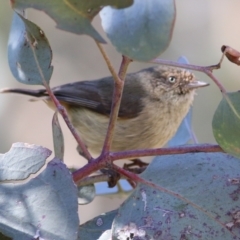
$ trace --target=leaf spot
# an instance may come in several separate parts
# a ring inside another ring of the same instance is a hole
[[[102,218],[98,218],[96,222],[96,225],[99,226],[103,225],[103,219]]]

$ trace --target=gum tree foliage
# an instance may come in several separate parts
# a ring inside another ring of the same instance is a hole
[[[95,195],[95,188],[93,184],[77,187],[73,180],[71,173],[62,160],[64,147],[62,133],[55,112],[52,124],[53,128],[54,154],[51,161],[46,164],[46,159],[51,155],[51,151],[41,146],[24,143],[14,143],[9,152],[0,155],[0,196],[0,225],[1,239],[29,240],[34,239],[50,240],[99,239],[184,239],[188,240],[207,239],[240,239],[240,234],[238,229],[240,218],[239,190],[240,174],[240,163],[239,159],[240,153],[239,105],[240,97],[239,92],[225,93],[214,115],[213,122],[213,132],[216,140],[226,153],[190,153],[161,156],[155,158],[139,176],[145,181],[138,183],[127,199],[118,209],[103,214],[82,225],[78,215],[78,203],[85,204],[91,201]],[[91,24],[91,20],[100,12],[102,26],[110,41],[120,53],[136,61],[149,61],[159,56],[169,45],[174,27],[176,11],[174,0],[122,0],[76,1],[16,0],[10,2],[14,13],[10,32],[8,50],[9,66],[16,80],[24,84],[49,86],[53,69],[51,47],[43,30],[25,17],[24,12],[28,8],[33,8],[44,12],[55,20],[57,28],[77,34],[85,34],[102,44],[106,43],[105,39],[97,32]],[[182,123],[176,135],[168,144],[172,146],[185,144],[193,139],[193,133],[191,129],[191,110]],[[186,58],[179,58],[179,63],[188,64]],[[34,178],[28,179],[32,173],[38,173]]]

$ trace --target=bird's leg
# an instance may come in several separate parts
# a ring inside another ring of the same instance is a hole
[[[108,176],[108,187],[111,188],[115,187],[117,183],[120,179],[121,178],[120,174],[112,169],[111,170],[111,165],[107,167],[107,168],[99,170],[102,172],[102,173]]]
[[[148,163],[146,163],[139,159],[131,159],[131,161],[130,159],[131,163],[125,163],[123,167],[123,168],[127,170],[131,169],[131,167],[133,167],[137,166],[141,168],[141,167],[145,167],[148,166]]]
[[[125,163],[123,166],[123,168],[129,171],[132,171],[132,167],[133,167],[137,166],[138,168],[137,169],[148,166],[148,164],[139,159],[131,159],[131,161],[130,159],[131,163]],[[127,180],[132,187],[135,188],[136,188],[136,182],[132,181],[131,179],[127,179]]]

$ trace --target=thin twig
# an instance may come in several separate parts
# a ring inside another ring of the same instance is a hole
[[[151,63],[155,63],[163,65],[171,66],[175,67],[184,68],[191,70],[197,71],[204,72],[204,70],[208,69],[209,70],[219,69],[219,65],[218,64],[209,66],[201,66],[189,64],[180,63],[172,61],[156,58],[149,62]]]
[[[124,85],[124,81],[119,81],[121,82],[115,82],[114,87],[113,95],[112,100],[111,113],[110,115],[108,127],[104,143],[102,151],[102,154],[105,154],[109,152],[111,148],[114,135],[114,131],[116,123],[117,123],[118,115],[120,107],[122,96],[123,89]]]
[[[81,181],[81,179],[82,179],[88,176],[95,171],[105,167],[108,160],[109,152],[111,148],[112,141],[114,132],[114,128],[117,120],[121,99],[124,84],[124,80],[128,64],[132,61],[126,57],[123,56],[123,58],[121,66],[119,72],[121,76],[121,78],[116,74],[114,69],[111,64],[111,63],[101,45],[97,42],[96,43],[104,58],[107,64],[109,69],[112,74],[115,81],[114,94],[113,93],[112,107],[109,124],[103,148],[102,153],[98,158],[93,161],[90,162],[83,167],[84,168],[79,169],[72,173],[74,182],[77,183]]]
[[[218,87],[224,96],[225,96],[227,95],[227,91],[226,90],[216,77],[212,74],[212,71],[211,71],[206,68],[205,69],[203,68],[201,72],[202,72],[209,76],[214,82]]]
[[[121,80],[125,79],[125,78],[129,64],[131,64],[129,63],[133,61],[127,57],[123,55],[122,57],[122,61],[119,71],[118,75]]]
[[[70,122],[66,109],[62,106],[53,93],[50,87],[45,78],[43,73],[36,55],[35,48],[30,44],[31,49],[33,53],[34,58],[36,65],[42,80],[42,82],[49,96],[54,103],[57,109],[62,116],[71,132],[75,138],[81,149],[82,149],[83,155],[85,157],[89,160],[93,159],[92,158],[92,157],[87,149],[85,145],[82,141],[78,133],[75,129],[71,122]],[[30,41],[29,38],[28,41]]]
[[[96,43],[105,60],[112,75],[115,81],[114,82],[114,89],[113,93],[111,111],[108,128],[104,143],[104,144],[101,155],[104,156],[110,151],[113,139],[115,126],[117,121],[119,111],[121,102],[124,85],[124,82],[127,69],[128,66],[131,61],[130,59],[124,56],[123,55],[122,61],[119,72],[119,75],[117,75],[113,67],[112,66],[110,61],[104,50],[101,45],[96,40]]]
[[[141,150],[137,150],[118,152],[110,152],[108,156],[108,157],[112,162],[121,159],[140,158],[138,157],[151,156],[161,155],[178,154],[192,153],[205,152],[224,152],[220,146],[216,145],[203,144],[201,145],[196,145],[182,146],[170,148],[149,149]],[[72,173],[73,175],[74,182],[77,183],[94,172],[106,166],[106,164],[103,160],[103,156],[100,156],[99,158],[85,165],[83,168],[79,169]]]
[[[99,170],[100,169],[104,168],[106,164],[102,161],[100,160],[105,159],[101,156],[98,157],[100,158],[94,159],[94,160],[87,163],[86,165],[79,169],[73,172],[72,171],[73,181],[77,184],[83,179],[86,177],[90,176],[90,174]]]
[[[104,154],[110,151],[114,135],[114,131],[116,123],[117,123],[118,115],[120,107],[123,92],[125,77],[128,65],[130,64],[131,60],[124,56],[123,55],[122,61],[119,72],[119,77],[120,81],[115,81],[113,95],[112,102],[111,111],[108,128],[107,133],[105,139],[104,145],[102,150],[102,154]]]
[[[98,175],[97,175],[86,177],[77,183],[77,186],[84,186],[100,182],[108,182],[109,180],[109,176],[105,174],[100,174]],[[148,167],[141,167],[139,168],[131,168],[127,170],[131,172],[133,172],[131,173],[139,174],[143,172]],[[121,179],[128,179],[124,176],[121,176]]]
[[[220,68],[225,56],[225,51],[224,51],[218,64],[217,64],[219,67]]]
[[[108,176],[104,174],[99,174],[101,175],[90,176],[83,179],[79,182],[78,182],[77,186],[84,186],[100,182],[108,182],[109,180],[109,176]]]
[[[115,161],[121,159],[127,159],[143,157],[148,156],[167,155],[178,154],[192,153],[205,152],[224,152],[220,146],[216,145],[203,144],[201,145],[196,145],[190,146],[192,145],[181,146],[169,148],[148,149],[140,150],[135,150],[119,152],[112,152],[110,153],[110,157],[111,161]]]
[[[206,74],[213,80],[220,90],[222,92],[223,96],[227,102],[229,106],[237,117],[240,119],[240,116],[232,103],[232,102],[229,97],[226,90],[223,86],[218,80],[212,73],[212,72],[207,69],[206,68],[203,72]],[[221,60],[222,62],[222,59]]]
[[[115,70],[114,69],[114,68],[111,63],[111,62],[103,48],[101,44],[97,41],[95,41],[95,42],[101,53],[107,65],[110,72],[114,79],[114,81],[120,81],[120,80]]]

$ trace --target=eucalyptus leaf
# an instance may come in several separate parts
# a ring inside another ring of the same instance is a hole
[[[30,8],[32,8],[43,11],[48,15],[55,21],[57,25],[56,27],[63,30],[77,34],[86,34],[90,36],[101,43],[105,43],[105,41],[100,35],[93,27],[91,24],[92,19],[96,16],[103,6],[111,5],[117,8],[124,8],[130,6],[133,2],[133,0],[101,0],[95,1],[83,0],[79,1],[69,0],[65,1],[53,0],[50,1],[46,0],[16,0],[12,2],[12,8],[20,10]]]
[[[113,220],[117,214],[117,210],[115,210],[110,212],[104,213],[85,223],[79,226],[79,235],[78,239],[80,240],[85,239],[97,239],[101,240],[105,239],[107,240],[111,238],[107,238],[105,237],[109,237],[109,230],[111,230],[111,228]]]
[[[53,141],[55,157],[59,158],[59,159],[63,160],[64,156],[64,138],[61,127],[58,120],[58,112],[56,111],[53,116],[52,123]]]
[[[240,92],[234,92],[229,94],[228,92],[227,97],[223,97],[214,114],[212,122],[213,133],[215,138],[218,143],[223,149],[225,151],[239,158],[240,158]]]
[[[181,239],[194,240],[205,239],[218,240],[222,239],[227,240],[240,239],[238,220],[238,215],[240,210],[239,206],[240,160],[224,153],[192,153],[190,154],[172,155],[157,157],[140,176],[155,185],[156,187],[140,183],[130,197],[121,205],[113,223],[113,239],[174,239]]]
[[[37,172],[43,167],[45,163],[47,158],[51,155],[51,151],[46,148],[40,146],[23,143],[14,143],[8,153],[0,154],[0,181],[11,180],[22,180],[28,178],[32,174]]]
[[[77,234],[79,223],[78,214],[77,193],[77,189],[72,179],[72,176],[64,164],[59,159],[55,159],[48,163],[47,168],[35,178],[31,179],[27,182],[23,183],[4,183],[0,184],[0,194],[1,198],[0,205],[0,231],[7,236],[11,237],[15,240],[50,239],[64,240],[77,239]]]
[[[174,25],[176,12],[174,0],[135,0],[133,5],[124,9],[117,9],[110,7],[103,8],[100,13],[103,28],[111,42],[120,53],[127,56],[132,59],[142,61],[148,61],[160,55],[168,46],[170,42]]]
[[[43,79],[48,83],[50,80],[53,71],[53,67],[51,66],[52,56],[52,51],[50,47],[49,43],[43,31],[36,25],[22,16],[14,12],[12,24],[10,31],[8,46],[8,60],[10,69],[15,78],[20,82],[25,84],[34,85],[43,85]]]

